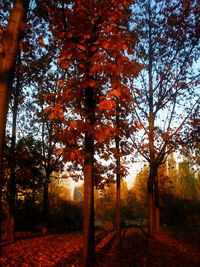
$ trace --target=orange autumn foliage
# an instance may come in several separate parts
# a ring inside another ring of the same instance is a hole
[[[60,6],[56,12],[51,12],[50,17],[50,29],[57,43],[57,47],[59,52],[58,63],[61,69],[63,69],[63,75],[59,78],[57,82],[60,88],[58,92],[55,96],[52,95],[48,97],[56,99],[55,106],[49,110],[51,119],[59,118],[65,127],[59,129],[57,136],[64,144],[63,153],[65,160],[71,160],[72,158],[68,152],[71,145],[82,151],[84,143],[83,135],[85,132],[92,133],[97,143],[109,143],[108,139],[113,140],[114,136],[113,134],[115,126],[113,119],[115,115],[116,101],[119,101],[127,112],[130,99],[130,91],[124,86],[131,75],[137,75],[142,66],[127,56],[134,53],[134,45],[138,40],[129,34],[125,18],[127,10],[132,1],[111,1],[107,0],[101,1],[82,1],[74,0],[72,6],[67,4],[62,5],[60,0]],[[96,124],[104,130],[104,134],[91,128],[90,121],[86,119],[87,106],[85,97],[85,93],[90,87],[94,92],[94,104]],[[111,131],[104,127],[108,121],[113,130]],[[72,110],[73,116],[66,116],[67,110]],[[53,5],[49,7],[53,10]]]

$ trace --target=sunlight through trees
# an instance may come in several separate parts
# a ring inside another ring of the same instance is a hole
[[[200,8],[198,0],[189,1],[147,0],[67,0],[21,0],[11,1],[0,1],[0,155],[0,195],[2,207],[0,214],[0,228],[9,242],[15,242],[17,231],[40,231],[48,240],[48,231],[83,231],[83,236],[78,236],[78,245],[81,253],[74,251],[82,267],[98,265],[100,246],[109,246],[112,242],[115,249],[121,252],[121,244],[131,236],[138,236],[123,229],[130,227],[139,227],[150,243],[159,233],[162,226],[200,224],[200,174],[199,163],[200,97],[199,93],[200,81],[199,67],[200,35]],[[70,188],[65,187],[63,180],[70,178],[83,182],[81,193],[83,197],[74,201],[70,200]],[[134,184],[132,188],[127,188],[126,179],[131,163],[141,160],[142,156],[144,165],[139,172],[133,174]],[[145,256],[142,261],[147,263]]]

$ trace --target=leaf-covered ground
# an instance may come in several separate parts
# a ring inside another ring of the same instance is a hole
[[[200,228],[184,230],[186,229],[169,229],[166,231],[162,231],[160,235],[154,240],[147,241],[146,235],[138,228],[131,228],[122,231],[122,246],[119,252],[115,248],[115,237],[114,232],[107,233],[99,232],[96,235],[96,247],[97,261],[99,266],[117,266],[154,267],[160,266],[179,267],[184,267],[200,266]],[[26,233],[23,237],[22,234],[15,243],[9,244],[3,241],[2,248],[1,266],[17,266],[21,267],[28,266],[42,267],[49,266],[79,266],[81,248],[82,248],[82,233],[56,234],[50,234],[46,236],[34,236]]]
[[[185,232],[182,232],[182,237],[183,238],[179,239],[180,233],[172,231],[163,232],[153,240],[147,241],[146,237],[142,233],[139,229],[129,229],[124,235],[123,244],[121,249],[116,258],[110,251],[110,258],[107,259],[107,266],[134,266],[141,267],[145,266],[154,267],[185,267],[200,266],[200,232],[190,231],[190,235],[185,235]],[[114,263],[113,259],[117,259]]]

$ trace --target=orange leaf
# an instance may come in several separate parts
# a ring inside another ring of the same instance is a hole
[[[56,156],[60,156],[58,155],[62,154],[62,149],[59,149],[55,152]]]
[[[121,96],[121,92],[118,90],[114,90],[114,94],[117,98]]]
[[[100,109],[109,110],[114,107],[115,107],[115,102],[112,100],[105,100],[101,102],[100,101],[99,107]]]
[[[96,81],[93,80],[89,80],[89,86],[92,87],[96,87],[97,84]]]
[[[44,41],[42,39],[38,39],[39,44],[43,47],[45,47]]]

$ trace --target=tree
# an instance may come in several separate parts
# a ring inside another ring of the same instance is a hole
[[[15,3],[11,12],[9,21],[5,31],[1,36],[1,44],[0,59],[1,63],[0,70],[0,100],[1,98],[0,109],[0,199],[1,201],[2,189],[2,182],[3,172],[2,170],[3,166],[2,159],[3,147],[3,143],[5,131],[8,106],[10,95],[10,89],[12,85],[14,71],[17,54],[19,47],[19,42],[21,38],[21,34],[23,29],[29,4],[29,0],[20,1],[22,0],[17,0]],[[0,216],[1,218],[1,211]]]
[[[50,111],[46,110],[45,112],[45,107],[48,107],[44,96],[50,93],[57,92],[58,86],[56,82],[54,77],[55,73],[50,72],[43,75],[38,82],[36,80],[36,85],[37,89],[36,89],[34,94],[36,115],[37,117],[33,119],[32,123],[38,125],[34,127],[38,128],[37,129],[38,138],[40,138],[42,147],[41,146],[42,159],[40,165],[42,169],[43,175],[43,201],[42,224],[42,233],[45,234],[47,233],[48,213],[48,189],[51,177],[54,172],[62,171],[63,166],[62,159],[62,155],[59,141],[56,137],[55,128],[62,127],[59,118],[57,119],[50,118]],[[42,78],[42,84],[40,83]],[[48,66],[48,64],[45,65]]]
[[[36,141],[30,136],[25,138],[20,139],[16,142],[15,151],[15,195],[13,196],[14,206],[15,207],[13,220],[14,224],[11,225],[13,228],[10,229],[10,217],[9,211],[10,199],[10,169],[12,162],[13,158],[12,151],[12,141],[6,143],[5,153],[4,160],[4,182],[5,184],[3,190],[5,203],[7,203],[8,209],[8,215],[6,221],[6,229],[8,229],[7,234],[9,239],[9,232],[15,235],[15,214],[17,214],[19,209],[19,203],[22,203],[22,199],[31,199],[31,203],[35,203],[39,199],[38,194],[42,184],[42,175],[40,171],[41,153],[41,143]],[[18,222],[19,220],[19,216],[17,219],[17,227],[19,226]],[[11,215],[13,216],[13,212]]]
[[[183,145],[181,150],[181,154],[185,155],[189,160],[192,165],[196,166],[198,170],[196,171],[199,171],[200,161],[200,144],[199,146],[200,136],[200,114],[199,110],[200,106],[197,106],[195,114],[192,116],[188,125],[188,130],[187,128],[186,133],[185,140],[183,141]]]
[[[168,166],[168,176],[170,180],[172,183],[172,191],[174,195],[178,196],[178,173],[176,161],[174,157],[174,153],[170,153],[168,156],[167,162]]]
[[[149,168],[146,166],[145,165],[142,169],[136,176],[135,182],[131,190],[131,192],[135,194],[136,201],[137,205],[136,212],[136,216],[140,218],[145,218],[147,214],[148,205],[147,198],[147,184],[149,173]]]
[[[22,196],[28,194],[30,191],[33,197],[33,198],[37,198],[37,194],[36,191],[40,188],[41,188],[43,176],[41,172],[41,164],[42,158],[41,143],[39,140],[35,140],[32,136],[27,136],[27,137],[19,139],[17,142],[16,147],[16,171],[15,169],[16,175],[16,195],[18,196]]]
[[[35,107],[32,102],[31,95],[31,90],[35,90],[34,86],[37,82],[40,83],[44,78],[47,71],[50,68],[48,64],[52,57],[53,49],[48,46],[48,54],[39,41],[45,27],[44,16],[41,16],[40,12],[37,12],[37,5],[31,5],[30,11],[28,16],[29,22],[27,28],[23,32],[23,38],[21,38],[19,46],[21,51],[18,51],[17,63],[15,70],[14,80],[11,92],[10,106],[13,113],[13,121],[12,125],[13,129],[11,134],[12,136],[12,149],[11,154],[13,155],[13,159],[11,162],[10,189],[10,216],[12,223],[12,227],[10,224],[10,239],[14,239],[14,213],[15,183],[15,165],[14,167],[15,159],[14,160],[15,152],[15,140],[21,137],[20,135],[27,135],[32,134],[35,129],[31,123],[31,116],[35,115],[37,109]],[[8,115],[7,126],[7,131],[9,134],[10,123]],[[17,121],[17,114],[19,119]],[[37,30],[34,29],[38,26]]]
[[[115,100],[116,104],[115,117],[115,122],[114,122],[116,130],[115,131],[115,149],[108,148],[109,151],[113,151],[113,155],[116,161],[116,198],[116,245],[119,250],[121,243],[121,220],[120,216],[121,206],[121,183],[122,177],[126,175],[127,171],[125,162],[126,156],[131,154],[130,144],[128,140],[131,133],[131,128],[129,125],[130,122],[127,118],[129,114],[130,103],[129,94],[126,100],[124,96],[119,92]],[[117,81],[117,77],[113,75],[112,80],[113,83]],[[134,76],[136,77],[138,73],[139,69],[138,67],[138,71],[135,71]],[[123,103],[125,99],[126,101],[125,106]]]
[[[113,133],[115,128],[109,120],[115,113],[116,104],[114,99],[120,96],[126,101],[129,94],[126,85],[127,76],[138,71],[138,65],[127,56],[134,47],[129,45],[135,41],[135,39],[131,39],[125,27],[123,27],[123,19],[128,6],[131,4],[126,1],[109,1],[105,0],[100,2],[94,1],[73,1],[73,5],[65,4],[62,0],[56,8],[58,11],[51,16],[52,22],[51,29],[56,40],[58,40],[59,58],[58,63],[65,73],[59,81],[60,89],[57,95],[56,104],[51,110],[53,114],[59,116],[63,115],[63,121],[66,125],[65,128],[59,130],[59,134],[63,141],[64,146],[63,155],[65,161],[75,161],[83,165],[84,181],[84,239],[82,255],[82,262],[84,266],[95,263],[94,230],[94,166],[96,162],[96,151],[101,150],[104,140],[114,139]],[[73,116],[65,116],[69,111],[73,112]],[[113,81],[113,77],[118,78]],[[57,16],[58,12],[61,16]]]
[[[188,161],[187,160],[183,160],[185,161],[180,162],[178,166],[178,170],[179,176],[178,175],[179,190],[180,194],[179,197],[185,199],[193,199],[197,198],[197,187],[194,169],[192,172],[192,169]]]
[[[134,122],[139,126],[135,130],[134,146],[141,155],[149,162],[150,170],[148,182],[149,223],[149,236],[153,236],[154,230],[159,231],[159,203],[158,168],[165,158],[165,157],[172,149],[175,150],[181,143],[180,133],[184,133],[189,118],[195,111],[199,98],[197,93],[198,79],[198,75],[192,73],[193,64],[198,56],[197,48],[199,43],[196,38],[194,42],[188,37],[194,28],[193,14],[190,6],[188,15],[178,16],[183,13],[182,7],[178,6],[178,2],[169,3],[168,1],[157,1],[153,2],[149,0],[146,1],[138,1],[133,13],[136,15],[133,30],[137,32],[140,42],[137,47],[138,56],[144,65],[144,69],[140,74],[139,79],[133,80],[133,106],[135,113]],[[178,22],[178,26],[176,26],[172,18],[176,18]],[[156,209],[155,221],[154,225],[154,213]],[[185,33],[183,38],[180,32]],[[140,128],[141,134],[137,135]],[[195,2],[193,7],[198,3]]]
[[[100,191],[100,193],[99,197],[96,202],[96,212],[95,216],[103,225],[106,230],[111,230],[115,228],[116,228],[116,187],[114,181],[113,183],[109,183],[111,184],[107,186],[106,185],[104,189]]]
[[[125,198],[122,197],[122,209],[121,213],[122,221],[122,225],[128,226],[129,224],[125,223],[127,222],[123,220],[132,221],[134,219],[139,218],[137,217],[141,218],[141,217],[138,211],[138,203],[136,199],[136,195],[132,187],[130,190],[126,190]],[[145,210],[143,209],[142,209],[143,211]]]
[[[194,224],[199,222],[199,215],[198,217],[199,209],[199,205],[198,184],[198,180],[195,174],[195,167],[189,162],[187,158],[183,158],[178,164],[174,159],[173,154],[170,154],[167,163],[168,169],[167,171],[168,175],[164,181],[160,180],[160,196],[162,205],[161,208],[161,218],[162,222],[169,225],[188,224]],[[177,169],[176,164],[178,167]]]
[[[21,88],[20,85],[20,81],[19,72],[16,72],[16,81],[15,86],[13,83],[13,96],[12,117],[12,127],[11,146],[11,150],[10,152],[11,156],[10,169],[9,192],[9,212],[8,233],[8,238],[9,242],[14,242],[15,238],[15,208],[16,188],[16,154],[15,156],[16,150],[16,132],[17,120],[18,108],[20,101],[19,102]],[[19,50],[17,60],[17,66],[19,70],[20,68],[21,58],[21,54]]]
[[[120,144],[120,140],[119,136],[117,136],[115,137],[116,151],[116,188],[116,245],[118,249],[120,249],[121,241],[121,236],[120,219],[120,204],[121,199],[120,192],[120,182],[121,178],[120,171],[120,147],[119,149]],[[119,129],[119,105],[117,105],[116,112],[116,124],[118,131]]]

